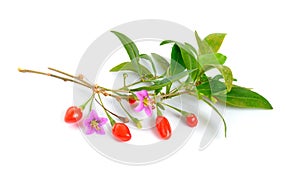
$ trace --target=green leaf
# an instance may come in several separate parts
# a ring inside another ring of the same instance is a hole
[[[196,79],[199,73],[200,68],[199,64],[196,59],[190,52],[186,51],[186,49],[181,48],[181,52],[184,63],[186,68],[189,70],[197,69],[199,71],[194,71],[190,73],[190,76],[193,81]]]
[[[169,62],[163,57],[155,53],[151,53],[152,56],[155,61],[156,59],[156,61],[160,66],[163,70],[167,71],[167,70],[169,66]]]
[[[222,65],[208,64],[210,65],[206,65],[205,68],[206,71],[212,68],[217,68],[221,73],[225,82],[225,84],[227,88],[227,92],[229,92],[231,90],[233,83],[232,85],[233,79],[233,75],[231,69],[229,67]]]
[[[153,60],[152,60],[151,56],[150,56],[146,54],[142,54],[141,53],[140,58],[147,60],[151,63],[152,69],[154,73],[155,76],[157,73]]]
[[[187,46],[179,42],[174,41],[170,40],[166,40],[160,43],[162,44],[159,45],[162,45],[170,43],[175,43],[180,49],[181,55],[186,69],[191,70],[199,70],[197,71],[192,71],[190,74],[191,79],[194,81],[197,77],[199,73],[200,69],[200,66],[192,52]]]
[[[220,71],[223,76],[223,80],[224,79],[227,90],[227,92],[230,92],[232,88],[233,84],[232,85],[233,80],[233,76],[232,72],[230,68],[226,66],[222,66],[220,65],[218,66],[217,67],[219,71]]]
[[[170,40],[165,40],[161,42],[160,45],[163,45],[173,43],[178,43],[176,41]]]
[[[201,82],[205,82],[208,81],[208,78],[206,74],[204,72],[202,75],[201,73],[200,80]]]
[[[186,42],[184,44],[186,48],[190,50],[193,54],[195,57],[196,57],[198,53],[197,52],[195,48],[190,44]]]
[[[184,63],[183,60],[180,49],[177,44],[174,44],[172,48],[171,55],[171,61],[169,73],[170,76],[177,74],[184,71],[185,69],[186,68]]]
[[[209,54],[214,53],[210,46],[209,45],[206,41],[202,41],[197,32],[196,30],[195,33],[195,37],[198,45],[199,55],[205,54]]]
[[[226,87],[224,83],[220,81],[213,79],[212,80],[205,82],[197,86],[196,85],[198,96],[198,98],[201,99],[203,95],[209,97],[221,94],[226,94]]]
[[[171,61],[168,72],[168,75],[171,76],[178,74],[186,69],[181,53],[179,46],[176,44],[174,44],[172,48],[171,55]],[[170,84],[166,86],[166,94],[169,94],[172,86],[172,84]]]
[[[246,88],[237,86],[233,86],[230,92],[227,93],[227,95],[220,95],[216,96],[220,101],[225,103],[231,106],[243,108],[256,108],[269,109],[273,109],[272,105],[268,102],[268,100],[259,94]]]
[[[110,31],[113,33],[117,36],[123,45],[127,52],[131,61],[134,66],[134,67],[137,71],[137,73],[141,76],[142,73],[141,68],[139,62],[139,52],[137,47],[133,41],[125,35],[119,32],[114,31]]]
[[[227,58],[226,56],[220,53],[215,53],[211,54],[203,54],[198,56],[197,60],[201,66],[202,67],[203,67],[207,64],[219,64],[223,65],[225,62]]]
[[[215,34],[211,34],[206,37],[205,37],[204,41],[207,42],[208,46],[209,45],[213,52],[216,52],[214,53],[218,52],[218,51],[221,46],[224,39],[226,35],[227,34],[221,33],[213,33]]]
[[[189,54],[192,56],[194,56],[193,50],[189,49],[191,48],[187,46],[189,45],[185,45],[188,43],[183,44],[179,42],[171,40],[165,40],[161,42],[160,45],[171,44],[175,44],[181,49],[179,50],[184,50]]]
[[[162,79],[163,80],[157,80],[151,81],[155,84],[148,86],[144,86],[137,88],[129,90],[133,92],[137,91],[144,90],[150,91],[160,89],[168,85],[173,83],[173,82],[177,81],[186,76],[193,71],[196,71],[194,70],[188,70],[190,71],[185,71],[170,77]]]
[[[133,66],[132,62],[124,62],[116,66],[111,69],[110,68],[110,72],[127,71],[131,71],[137,73],[138,73],[134,66]],[[142,75],[146,77],[153,77],[152,73],[145,67],[145,66],[141,65],[140,64],[141,74]]]
[[[156,96],[157,95],[162,91],[162,88],[158,88],[160,89],[156,89],[154,92]]]

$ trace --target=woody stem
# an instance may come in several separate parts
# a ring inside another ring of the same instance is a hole
[[[88,88],[91,88],[90,85],[88,85],[82,82],[80,82],[76,80],[72,79],[59,76],[54,74],[42,72],[33,70],[25,69],[23,69],[19,68],[18,71],[24,73],[31,73],[43,75],[52,77],[63,80],[63,81],[67,81],[71,82],[84,86]]]

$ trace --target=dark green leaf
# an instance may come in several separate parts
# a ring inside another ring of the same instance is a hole
[[[174,44],[172,48],[171,57],[171,61],[169,73],[170,76],[177,74],[184,71],[185,69],[186,68],[184,63],[182,57],[180,49],[177,44]]]
[[[116,66],[111,69],[110,68],[110,72],[126,71],[131,71],[137,73],[138,73],[134,66],[133,66],[131,62],[124,62]],[[140,65],[141,73],[141,75],[148,77],[153,77],[152,73],[145,67],[142,65]]]
[[[245,108],[258,108],[269,109],[273,109],[272,106],[269,102],[267,102],[269,101],[259,94],[246,88],[237,86],[233,86],[230,92],[227,93],[227,95],[220,95],[216,96],[219,100],[231,106]]]
[[[213,33],[215,34],[211,34],[207,36],[204,40],[205,41],[206,41],[208,45],[209,45],[213,52],[216,52],[214,53],[218,52],[219,48],[220,48],[223,41],[226,35],[227,34],[221,33]]]
[[[155,95],[157,95],[161,92],[162,88],[161,88],[154,90]]]
[[[113,33],[117,36],[123,45],[127,52],[132,63],[140,76],[141,76],[142,73],[141,68],[139,64],[139,52],[137,47],[133,41],[130,38],[123,34],[115,31],[110,31]]]
[[[201,66],[202,67],[203,67],[207,64],[219,64],[223,65],[225,62],[227,58],[225,55],[219,53],[215,53],[213,54],[203,54],[199,56],[198,56],[197,60]]]
[[[200,80],[201,82],[205,82],[208,81],[208,78],[206,74],[204,72],[202,75],[201,73]]]
[[[200,68],[199,64],[196,59],[190,52],[186,51],[186,49],[181,48],[181,53],[185,66],[188,70],[192,70],[195,69],[199,71],[194,71],[190,73],[190,76],[193,81],[196,79],[199,73]]]
[[[167,44],[170,43],[175,43],[180,49],[181,55],[186,69],[191,70],[199,70],[197,71],[192,71],[190,74],[191,79],[194,81],[197,77],[199,73],[200,69],[200,66],[192,52],[187,46],[179,42],[174,41],[170,40],[166,40],[162,42],[161,41],[161,45]]]

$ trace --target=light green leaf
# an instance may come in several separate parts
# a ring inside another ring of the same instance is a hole
[[[151,81],[155,84],[148,86],[144,86],[137,88],[129,90],[133,92],[137,91],[144,90],[150,91],[160,89],[168,85],[173,83],[173,82],[177,81],[186,76],[193,71],[196,71],[194,70],[188,70],[190,71],[185,71],[170,77],[162,79],[163,80],[155,80]]]
[[[198,54],[195,48],[190,44],[186,42],[184,44],[186,48],[190,50],[193,54],[196,58],[197,57],[197,53]]]
[[[138,73],[134,66],[133,67],[132,62],[124,62],[116,66],[111,69],[110,68],[110,72],[127,71],[131,71],[137,73]],[[144,66],[142,65],[140,65],[141,73],[142,76],[147,77],[153,77],[152,73]]]
[[[216,67],[221,73],[225,82],[226,88],[227,88],[227,92],[230,92],[233,85],[232,86],[233,79],[233,75],[231,69],[229,67],[220,65],[217,65]]]
[[[198,98],[201,99],[203,95],[210,98],[212,96],[218,95],[221,94],[226,94],[226,87],[224,83],[220,81],[212,79],[212,80],[203,83],[197,86],[196,85],[198,96]]]
[[[216,52],[214,53],[218,52],[218,51],[221,46],[224,39],[226,35],[227,34],[221,33],[213,33],[215,34],[211,34],[206,37],[205,37],[204,41],[207,42],[208,46],[209,45],[213,52]]]
[[[230,92],[227,93],[227,95],[220,95],[216,96],[219,100],[231,106],[243,108],[258,108],[269,109],[273,109],[272,105],[270,104],[268,100],[259,94],[246,88],[237,86],[233,86]]]
[[[198,45],[199,55],[205,54],[209,54],[214,53],[212,49],[210,47],[206,41],[202,41],[197,32],[196,30],[195,33],[195,37]]]
[[[205,70],[206,71],[212,68],[217,68],[221,73],[225,82],[226,88],[228,93],[231,89],[232,88],[233,76],[231,69],[229,67],[222,65],[208,64],[207,66],[206,64],[204,68]]]
[[[141,76],[142,73],[141,68],[139,62],[139,52],[137,47],[133,41],[130,38],[123,34],[119,32],[114,31],[110,31],[113,33],[117,36],[123,45],[127,52],[132,63],[140,76]]]
[[[160,45],[163,45],[173,43],[178,43],[178,42],[171,40],[165,40],[161,42]]]
[[[211,54],[203,54],[198,56],[197,60],[201,66],[202,67],[203,67],[207,64],[219,64],[223,65],[225,62],[227,58],[225,55],[218,53],[215,53]]]
[[[150,56],[146,54],[142,54],[141,53],[140,58],[147,60],[151,63],[152,69],[154,73],[155,76],[157,73],[154,63],[151,56]]]
[[[168,68],[170,64],[169,63],[165,58],[155,53],[151,53],[152,56],[155,61],[156,59],[156,61],[160,66],[163,70],[167,71]]]
[[[176,44],[180,49],[181,50],[183,49],[184,50],[189,54],[192,56],[194,56],[193,50],[191,50],[188,46],[187,44],[186,46],[187,43],[184,44],[176,41],[170,40],[165,40],[161,42],[160,45],[171,44]]]

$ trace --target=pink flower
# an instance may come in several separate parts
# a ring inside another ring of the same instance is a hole
[[[104,128],[102,126],[107,122],[107,118],[101,117],[98,116],[95,110],[92,110],[90,113],[88,118],[84,120],[83,121],[84,126],[87,128],[86,131],[86,133],[87,135],[95,133],[100,134],[105,134]]]
[[[152,114],[152,107],[153,101],[149,96],[147,91],[146,90],[142,90],[138,92],[136,92],[136,96],[137,96],[139,100],[139,104],[134,110],[138,112],[143,111],[141,110],[145,110],[145,113],[150,117]]]

